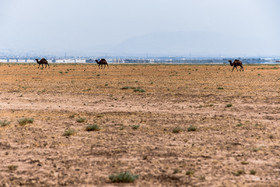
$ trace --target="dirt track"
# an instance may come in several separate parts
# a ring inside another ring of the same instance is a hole
[[[73,186],[123,186],[123,184],[111,183],[108,177],[112,174],[127,171],[140,176],[135,182],[127,185],[154,186],[280,186],[280,181],[280,143],[280,66],[245,66],[245,72],[231,72],[231,66],[183,65],[111,65],[109,69],[99,70],[97,65],[52,65],[49,69],[39,69],[34,65],[16,65],[0,64],[0,121],[11,121],[9,125],[0,128],[0,184],[4,186],[27,185],[56,186],[60,185]],[[90,124],[98,124],[102,130],[89,132],[84,129]],[[19,125],[18,120],[25,117],[34,119],[34,123]],[[66,129],[73,129],[76,133],[68,137],[62,135]],[[196,131],[187,131],[191,125],[197,128]],[[179,133],[172,133],[175,127],[181,128]],[[76,122],[80,118],[85,118],[86,122]],[[133,125],[140,125],[138,129],[132,129]]]

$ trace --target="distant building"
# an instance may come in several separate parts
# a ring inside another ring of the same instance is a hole
[[[31,59],[26,59],[26,62],[29,63],[34,63],[36,61]]]
[[[92,59],[88,59],[87,58],[86,63],[94,63],[96,62]]]
[[[16,64],[17,60],[18,59],[9,59],[8,62],[15,62]]]
[[[7,59],[0,59],[0,62],[5,63],[9,62],[8,61]]]
[[[122,59],[118,58],[116,59],[112,59],[112,62],[115,63],[124,63],[124,61]]]
[[[84,59],[75,59],[75,63],[86,63],[86,60]]]
[[[20,63],[25,63],[26,61],[26,59],[18,59],[17,62]]]
[[[124,59],[124,63],[149,63],[150,61],[146,59]]]
[[[55,62],[58,63],[64,63],[64,60],[62,59],[56,59]]]
[[[75,60],[73,59],[64,59],[64,63],[75,63]]]

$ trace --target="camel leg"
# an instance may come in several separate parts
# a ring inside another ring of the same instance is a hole
[[[234,68],[233,66],[232,72],[233,72]]]

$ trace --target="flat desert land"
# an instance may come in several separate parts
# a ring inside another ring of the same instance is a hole
[[[96,64],[52,64],[46,69],[38,69],[36,64],[0,64],[0,182],[1,186],[168,186],[280,186],[280,65],[245,65],[245,72],[231,72],[232,67],[226,65],[110,65],[109,69],[100,70]],[[118,174],[127,171],[139,177],[132,183],[113,183],[108,177],[113,174]],[[100,129],[96,131],[86,131],[88,125],[97,125]],[[25,124],[21,122],[25,119],[31,119]]]

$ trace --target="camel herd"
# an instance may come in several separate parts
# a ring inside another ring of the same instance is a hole
[[[234,72],[234,69],[235,67],[238,72],[237,66],[240,66],[240,71],[244,71],[243,64],[242,66],[242,61],[237,59],[235,59],[233,63],[230,59],[229,62],[231,66],[233,66],[232,72],[233,70]],[[102,59],[98,61],[99,60],[95,60],[98,65],[99,69],[102,69],[103,65],[105,70],[106,66],[109,68],[109,66],[106,60],[107,59],[102,58]],[[42,65],[42,69],[44,64],[45,64],[45,69],[48,65],[49,67],[48,61],[44,58],[43,58],[39,61],[37,58],[36,61],[39,65],[38,67],[39,69],[40,65]]]
[[[106,66],[109,68],[109,66],[106,60],[107,59],[103,59],[102,57],[102,59],[98,61],[99,60],[95,60],[99,67],[100,70],[100,68],[102,69],[103,65],[105,70]],[[48,65],[49,67],[49,65],[48,61],[44,58],[40,59],[42,60],[36,59],[35,59],[38,64],[39,64],[38,68],[40,68],[41,64],[43,69],[44,66],[43,66],[45,63],[45,69]]]

